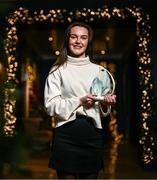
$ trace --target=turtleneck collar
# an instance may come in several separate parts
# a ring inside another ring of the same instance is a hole
[[[79,66],[84,65],[86,65],[90,63],[90,61],[89,56],[82,58],[76,58],[68,55],[67,58],[68,63]]]

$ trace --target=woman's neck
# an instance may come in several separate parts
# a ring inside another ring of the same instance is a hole
[[[70,64],[79,65],[77,66],[81,65],[85,65],[90,63],[90,61],[89,56],[83,57],[73,57],[68,55],[67,58],[67,60]]]

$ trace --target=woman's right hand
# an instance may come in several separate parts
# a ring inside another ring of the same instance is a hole
[[[93,95],[87,95],[80,98],[80,105],[86,107],[87,108],[91,108],[94,104],[96,100],[95,100]]]

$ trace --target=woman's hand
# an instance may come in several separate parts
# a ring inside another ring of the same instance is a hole
[[[114,94],[112,95],[108,95],[104,96],[104,100],[100,101],[102,105],[107,105],[105,106],[110,105],[111,105],[111,106],[116,103],[116,95]]]
[[[85,107],[87,108],[91,108],[97,100],[95,97],[97,96],[94,95],[87,95],[80,98],[80,105]],[[104,99],[100,101],[101,105],[103,106],[112,105],[116,103],[116,95],[112,94],[114,95],[108,95],[104,96]]]
[[[92,95],[87,95],[80,98],[80,105],[86,107],[87,108],[91,108],[94,104],[96,101],[94,98],[96,96]]]

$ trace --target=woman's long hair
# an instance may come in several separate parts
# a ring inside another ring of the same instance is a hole
[[[60,54],[55,64],[54,64],[56,68],[56,69],[62,65],[67,62],[67,56],[69,53],[69,41],[71,29],[76,26],[83,27],[87,29],[88,31],[89,36],[88,43],[86,51],[86,56],[88,55],[92,60],[92,46],[93,32],[92,28],[87,24],[83,22],[75,22],[71,24],[70,24],[66,30],[64,36],[62,45]]]

